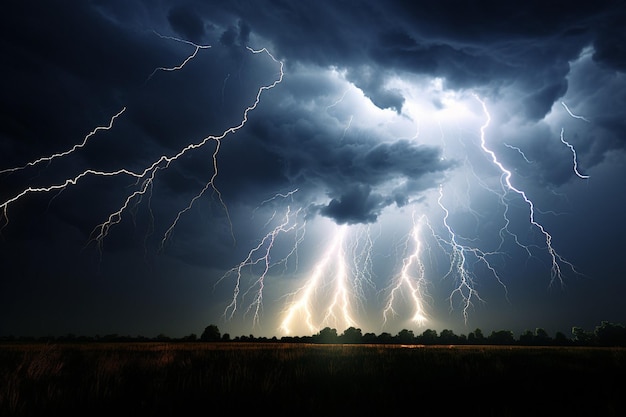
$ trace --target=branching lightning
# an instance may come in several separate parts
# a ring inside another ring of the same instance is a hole
[[[444,213],[443,220],[443,224],[448,236],[447,238],[435,232],[430,223],[428,226],[439,245],[445,252],[449,254],[450,266],[444,277],[456,277],[456,286],[450,295],[449,300],[451,309],[454,309],[454,297],[458,295],[461,299],[462,311],[466,324],[467,322],[470,308],[473,306],[474,300],[484,302],[475,287],[476,286],[475,277],[469,265],[470,261],[469,256],[475,259],[474,263],[482,263],[490,272],[504,289],[506,294],[507,288],[497,271],[488,258],[495,256],[501,256],[502,252],[496,251],[486,252],[473,246],[463,244],[460,242],[461,238],[455,233],[449,222],[449,211],[443,203],[443,187],[440,186],[437,202],[439,206]]]
[[[291,334],[293,323],[299,317],[304,323],[311,332],[316,332],[324,326],[345,328],[350,327],[356,327],[357,323],[353,317],[353,310],[351,300],[353,296],[350,290],[349,267],[344,246],[348,227],[347,225],[337,226],[333,236],[322,256],[316,263],[312,273],[306,280],[303,286],[291,294],[286,295],[291,300],[285,309],[280,323],[279,330],[286,334]],[[331,295],[330,301],[324,309],[321,320],[317,319],[315,299],[316,292],[330,287]]]
[[[412,308],[413,313],[410,320],[420,325],[424,324],[427,320],[424,304],[425,290],[426,285],[425,268],[421,259],[422,245],[420,238],[421,227],[425,216],[421,216],[417,222],[413,218],[413,227],[409,236],[404,243],[404,247],[405,257],[403,258],[401,270],[394,278],[383,312],[383,326],[388,322],[388,316],[397,316],[398,314],[394,308],[397,303],[396,298],[402,294],[404,288],[408,293],[408,300]]]
[[[49,156],[40,158],[33,161],[29,162],[23,166],[0,170],[0,174],[18,171],[31,167],[44,162],[50,163],[53,159],[61,158],[69,155],[86,146],[89,139],[100,131],[104,131],[112,129],[115,121],[120,116],[126,111],[126,107],[123,107],[118,113],[111,117],[111,118],[107,126],[98,126],[85,136],[82,142],[63,152],[53,154]]]
[[[564,266],[577,273],[576,268],[553,248],[552,236],[536,218],[536,205],[524,191],[513,185],[512,172],[501,163],[496,154],[487,144],[486,132],[492,120],[485,101],[474,95],[481,106],[486,121],[480,126],[480,148],[499,172],[499,184],[503,190],[491,190],[478,178],[479,184],[497,195],[504,208],[504,225],[499,229],[500,245],[491,252],[466,243],[472,240],[455,232],[448,207],[444,201],[444,187],[439,185],[436,212],[443,213],[442,227],[435,230],[425,214],[414,218],[411,230],[403,244],[402,261],[385,290],[387,295],[382,313],[383,326],[399,315],[402,300],[411,311],[410,320],[420,326],[429,320],[425,305],[427,274],[423,259],[423,232],[426,227],[440,248],[449,256],[443,278],[454,277],[454,285],[449,300],[451,310],[459,298],[463,317],[467,323],[470,310],[476,302],[484,302],[478,292],[474,267],[479,264],[487,270],[507,292],[507,288],[492,261],[494,256],[503,256],[505,234],[512,236],[515,242],[531,256],[531,246],[523,244],[510,230],[509,207],[506,198],[512,194],[522,199],[528,208],[528,221],[542,236],[551,261],[550,284],[557,282],[564,286],[563,273]],[[372,253],[374,245],[369,225],[360,229],[354,241],[348,242],[349,234],[357,230],[354,226],[336,225],[323,252],[299,288],[286,295],[287,302],[279,319],[279,331],[290,335],[300,323],[313,333],[326,326],[344,328],[358,326],[356,305],[366,299],[366,287],[375,288]],[[132,189],[122,196],[120,205],[106,216],[104,221],[93,228],[87,243],[94,243],[102,255],[103,243],[113,228],[146,197],[151,198],[158,175],[188,154],[214,143],[206,183],[173,218],[160,239],[159,249],[164,250],[182,217],[202,198],[208,194],[216,198],[223,209],[230,227],[233,243],[235,238],[228,208],[217,185],[219,155],[223,140],[244,128],[252,111],[259,105],[263,93],[278,86],[284,79],[283,64],[266,49],[245,48],[251,55],[266,54],[279,68],[276,78],[256,90],[255,99],[243,110],[240,121],[220,132],[189,141],[180,149],[158,156],[139,169],[122,168],[107,170],[91,168],[44,186],[29,185],[0,202],[0,233],[9,223],[9,207],[31,194],[60,192],[90,177],[128,177]],[[298,268],[298,251],[306,235],[307,216],[303,208],[295,208],[293,197],[298,188],[289,192],[277,194],[261,202],[262,206],[279,199],[290,200],[283,211],[275,210],[264,225],[265,234],[245,255],[244,259],[222,275],[214,285],[233,279],[234,287],[223,313],[223,318],[232,319],[238,311],[251,316],[253,326],[260,324],[267,281],[279,273],[285,274],[290,264]],[[113,130],[116,122],[128,108],[124,107],[111,117],[108,124],[97,127],[87,134],[81,142],[64,151],[38,158],[20,166],[0,170],[0,175],[8,175],[43,164],[54,165],[56,161],[79,152],[100,132]],[[174,37],[154,33],[162,39],[176,41],[192,47],[193,51],[176,66],[155,68],[144,82],[148,83],[160,72],[170,73],[183,70],[201,51],[210,49],[211,45],[202,45]],[[564,137],[562,128],[559,140],[573,152],[573,172],[582,180],[590,177],[579,172],[576,150]],[[532,163],[520,148],[504,143],[506,147],[517,151],[527,163]],[[351,114],[341,136],[342,141],[354,122]],[[586,118],[572,113],[565,103],[560,102],[571,117],[589,122]],[[326,107],[327,112],[345,99],[349,87],[337,101]],[[446,147],[443,128],[439,120],[442,148]],[[223,100],[229,73],[223,81],[221,92]],[[289,249],[284,256],[276,256],[285,246]],[[421,135],[419,123],[413,139]]]
[[[129,207],[133,207],[140,203],[144,195],[152,190],[153,183],[159,171],[167,169],[170,164],[189,152],[201,148],[210,142],[215,142],[216,146],[212,156],[212,163],[213,173],[209,181],[196,197],[191,200],[188,206],[181,210],[165,233],[161,243],[162,247],[170,235],[181,215],[190,209],[194,202],[210,189],[215,193],[228,215],[228,211],[219,191],[215,185],[215,180],[218,174],[218,155],[221,143],[224,138],[242,129],[248,121],[249,113],[257,107],[264,92],[277,86],[283,79],[283,63],[279,61],[265,48],[256,50],[246,46],[248,51],[254,54],[266,53],[280,67],[279,76],[271,84],[260,86],[252,104],[245,108],[241,121],[237,124],[228,128],[218,135],[209,135],[197,142],[191,143],[173,154],[160,156],[143,170],[135,171],[125,168],[109,171],[103,171],[88,169],[73,177],[52,185],[38,187],[30,186],[10,197],[0,204],[2,212],[2,223],[0,230],[9,223],[8,210],[10,205],[29,194],[61,191],[87,177],[92,176],[110,177],[123,175],[135,178],[136,189],[127,195],[120,207],[109,215],[105,221],[94,228],[90,236],[89,242],[95,242],[101,251],[104,240],[113,226],[121,222],[123,214]],[[108,126],[96,128],[79,144],[67,151],[33,161],[21,167],[2,170],[0,174],[27,168],[43,162],[49,162],[54,159],[68,156],[87,145],[87,141],[96,133],[101,130],[110,130],[113,126],[113,122],[126,110],[125,106],[121,111],[112,117]],[[163,36],[157,33],[159,37],[185,43],[194,46],[194,51],[181,64],[173,67],[160,67],[155,69],[147,81],[158,71],[180,71],[195,57],[201,49],[209,49],[209,45],[200,45],[173,37]]]
[[[173,67],[156,67],[153,71],[148,77],[145,82],[147,82],[159,71],[164,71],[169,72],[181,70],[188,62],[195,58],[198,53],[201,49],[207,49],[212,47],[209,45],[202,45],[196,44],[190,41],[174,37],[162,35],[155,31],[154,32],[156,35],[163,39],[173,40],[177,42],[184,43],[192,46],[195,48],[193,53],[183,60],[181,64]]]
[[[238,308],[242,283],[246,273],[250,273],[255,277],[252,284],[242,293],[242,299],[250,293],[254,293],[252,302],[247,306],[246,313],[253,312],[253,324],[259,324],[263,300],[263,295],[266,278],[273,267],[281,264],[285,265],[292,256],[296,256],[299,243],[304,239],[305,231],[305,222],[299,222],[300,209],[294,211],[288,206],[285,214],[279,224],[266,234],[256,246],[248,252],[246,258],[235,267],[230,269],[217,281],[216,285],[230,276],[235,276],[235,282],[232,299],[223,312],[223,316],[232,319]],[[277,262],[272,262],[271,257],[278,237],[283,234],[287,234],[294,232],[295,239],[291,251],[284,257]],[[260,272],[256,273],[253,268],[259,266]]]
[[[522,198],[528,206],[529,210],[529,223],[539,230],[544,237],[546,247],[551,259],[551,278],[550,282],[551,286],[557,280],[562,287],[564,284],[562,266],[566,266],[576,273],[578,273],[573,265],[559,254],[552,246],[552,235],[545,229],[543,225],[536,220],[535,215],[535,206],[532,200],[527,196],[525,192],[517,188],[513,185],[511,180],[512,174],[498,159],[495,153],[487,145],[485,137],[487,128],[491,121],[491,116],[484,101],[475,95],[476,100],[481,104],[483,112],[486,118],[485,122],[480,129],[480,145],[482,149],[490,158],[493,164],[498,168],[501,173],[500,180],[505,192],[513,192]],[[522,245],[527,251],[528,247]]]

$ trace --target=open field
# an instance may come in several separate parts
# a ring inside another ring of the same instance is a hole
[[[222,409],[221,414],[266,411],[284,415],[387,415],[393,412],[452,414],[464,412],[470,415],[500,416],[573,415],[623,416],[626,411],[626,348],[478,346],[326,345],[268,343],[184,343],[0,344],[0,416],[47,415],[75,412],[92,416],[124,412],[130,415],[182,415],[189,412],[211,415]]]

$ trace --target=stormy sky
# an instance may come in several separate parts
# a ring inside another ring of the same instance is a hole
[[[123,1],[9,2],[0,18],[1,85],[0,138],[0,335],[120,334],[181,337],[215,323],[224,334],[261,336],[308,335],[327,325],[342,331],[350,325],[372,333],[452,329],[457,335],[474,331],[544,329],[569,335],[574,325],[591,330],[603,320],[626,324],[623,260],[626,109],[626,7],[622,1],[567,2],[445,2]]]

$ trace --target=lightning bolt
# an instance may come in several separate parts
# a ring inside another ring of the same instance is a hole
[[[495,153],[486,145],[485,133],[491,121],[491,116],[484,101],[480,99],[477,95],[474,95],[475,99],[481,104],[486,119],[480,130],[480,144],[481,148],[490,158],[493,164],[498,168],[501,173],[500,181],[503,187],[505,192],[513,192],[522,198],[529,208],[529,220],[530,224],[540,231],[544,238],[547,251],[551,259],[551,275],[550,286],[557,280],[562,286],[564,285],[562,265],[569,267],[573,272],[578,273],[573,265],[559,254],[552,246],[552,235],[547,231],[543,225],[536,220],[535,215],[535,206],[532,200],[527,196],[525,192],[517,188],[513,185],[511,180],[512,174],[498,159]],[[528,252],[528,247],[523,246]]]
[[[328,112],[328,110],[340,104],[345,98],[350,89],[350,87],[349,87],[347,88],[346,88],[340,97],[334,102],[329,105],[325,108],[325,111]]]
[[[235,283],[232,300],[224,310],[223,316],[232,319],[238,308],[242,283],[247,272],[257,276],[242,295],[242,299],[249,293],[254,293],[253,299],[246,309],[246,314],[253,312],[253,326],[259,323],[263,301],[263,295],[265,284],[265,280],[273,267],[280,264],[286,265],[289,259],[296,254],[299,243],[304,239],[305,223],[298,220],[301,209],[293,210],[288,206],[281,222],[264,236],[258,244],[248,252],[246,258],[237,265],[229,270],[217,281],[215,285],[231,276],[235,276]],[[295,232],[295,242],[290,252],[278,262],[272,263],[271,256],[278,237],[283,234],[288,234],[291,232]],[[261,271],[257,274],[253,269],[258,266]]]
[[[212,157],[213,174],[205,186],[190,202],[188,206],[181,210],[165,233],[161,245],[162,247],[182,215],[192,207],[193,203],[199,199],[207,190],[211,189],[224,209],[232,232],[232,225],[227,207],[222,198],[221,193],[214,184],[218,174],[218,156],[222,140],[229,135],[235,133],[244,127],[248,120],[249,113],[257,107],[264,91],[272,89],[282,81],[284,75],[282,62],[277,60],[266,48],[256,50],[246,47],[252,54],[266,53],[275,62],[280,65],[279,77],[272,84],[261,86],[258,90],[254,102],[245,109],[240,123],[225,130],[220,134],[207,136],[199,142],[191,144],[180,150],[177,154],[170,156],[163,155],[140,175],[134,174],[139,179],[145,178],[139,190],[129,195],[119,210],[111,214],[107,220],[94,229],[92,240],[96,241],[100,247],[110,228],[121,221],[122,214],[133,198],[141,198],[151,185],[158,170],[168,168],[170,164],[188,152],[202,147],[211,141],[217,142]]]
[[[532,161],[530,161],[522,150],[518,147],[504,143],[504,147],[505,146],[518,152],[522,157],[528,164],[532,164]]]
[[[383,311],[383,327],[387,322],[389,316],[397,316],[397,311],[393,308],[396,303],[396,296],[400,294],[405,287],[409,293],[409,301],[413,310],[413,314],[411,320],[419,325],[424,324],[427,320],[423,300],[425,293],[426,282],[424,265],[421,260],[422,243],[420,239],[421,224],[424,218],[422,215],[417,223],[413,217],[413,227],[409,236],[404,243],[404,251],[406,255],[402,262],[402,267],[399,273],[394,277],[393,281],[386,305]]]
[[[346,134],[348,130],[351,126],[353,119],[353,117],[355,116],[351,115],[345,128],[344,129],[341,137],[340,140],[341,141],[344,139]]]
[[[467,323],[470,308],[473,306],[474,300],[484,302],[475,288],[475,276],[470,267],[470,255],[475,261],[472,263],[482,263],[490,272],[504,289],[507,297],[507,288],[496,269],[488,259],[494,256],[502,256],[504,253],[497,251],[484,251],[476,247],[464,244],[460,242],[461,238],[455,233],[449,222],[449,211],[443,202],[443,187],[440,186],[437,202],[444,214],[442,222],[447,233],[448,237],[446,238],[435,232],[429,222],[428,226],[433,236],[444,251],[449,254],[450,260],[450,266],[444,277],[455,276],[457,284],[455,289],[451,293],[449,299],[451,309],[454,309],[454,300],[455,296],[461,297],[462,313],[466,324]]]
[[[73,146],[73,147],[68,150],[50,155],[51,156],[42,157],[33,161],[29,162],[23,166],[0,170],[0,174],[8,173],[26,169],[26,168],[31,167],[44,162],[50,163],[52,160],[69,155],[86,146],[89,139],[95,135],[100,131],[104,131],[112,129],[115,121],[120,116],[126,111],[126,107],[123,107],[118,113],[111,117],[108,125],[102,126],[98,126],[85,136],[82,142]]]
[[[337,226],[334,234],[324,253],[315,265],[312,273],[306,280],[304,285],[293,293],[286,295],[291,299],[284,311],[279,330],[285,334],[290,334],[293,322],[298,318],[302,318],[309,331],[313,333],[318,331],[322,326],[328,326],[345,328],[358,325],[352,316],[351,295],[349,288],[349,269],[344,248],[345,239],[348,229],[348,225]],[[317,291],[330,285],[333,296],[325,309],[320,324],[316,323],[314,299]]]
[[[357,295],[357,299],[362,300],[366,299],[366,288],[374,289],[376,286],[374,282],[372,250],[376,239],[372,237],[371,224],[359,228],[350,252],[352,261],[353,291]]]
[[[10,205],[30,194],[60,191],[76,184],[83,179],[90,176],[110,177],[121,176],[127,176],[135,179],[135,190],[128,194],[119,208],[110,214],[104,222],[96,226],[90,235],[88,244],[94,241],[102,254],[102,243],[113,226],[121,222],[124,213],[131,207],[136,207],[145,195],[150,192],[158,172],[169,168],[170,164],[177,160],[186,154],[203,147],[210,142],[216,142],[215,150],[212,155],[212,164],[213,172],[211,178],[199,194],[190,201],[189,205],[178,213],[170,227],[166,231],[161,244],[162,247],[179,219],[207,190],[211,189],[217,196],[228,216],[228,211],[219,191],[215,185],[215,180],[218,174],[218,155],[222,140],[228,136],[234,134],[243,128],[247,122],[249,115],[258,105],[264,92],[273,88],[283,81],[283,62],[277,60],[266,48],[256,50],[246,46],[246,50],[253,54],[266,53],[279,67],[279,75],[274,81],[259,88],[252,104],[244,109],[241,121],[237,124],[226,129],[221,134],[209,135],[197,142],[188,144],[177,152],[169,155],[162,155],[142,170],[135,171],[125,168],[109,171],[103,171],[92,169],[88,169],[73,177],[68,178],[56,184],[45,186],[29,186],[1,203],[2,218],[1,231],[9,222],[8,210]],[[5,170],[0,173],[8,173],[44,162],[49,162],[55,159],[71,155],[79,149],[87,145],[88,140],[99,131],[111,129],[116,118],[126,110],[125,106],[121,111],[112,117],[108,126],[99,127],[86,136],[82,142],[69,150],[47,157],[38,159],[21,167]],[[180,71],[197,55],[200,50],[210,48],[206,45],[198,45],[191,42],[171,37],[156,34],[161,37],[185,43],[194,46],[194,50],[181,64],[174,67],[160,67],[155,69],[148,80],[158,71]]]
[[[589,177],[588,175],[584,175],[579,172],[578,169],[577,155],[574,146],[572,145],[564,139],[564,130],[562,127],[560,134],[560,138],[561,142],[567,146],[571,151],[573,155],[573,168],[574,172],[579,178],[584,179],[588,179]]]
[[[570,116],[573,118],[582,120],[589,123],[591,121],[582,116],[574,114],[569,108],[566,104],[565,102],[561,102],[562,105]]]
[[[202,45],[196,44],[190,41],[174,37],[162,35],[155,31],[153,31],[156,35],[163,39],[173,40],[174,41],[190,45],[194,47],[193,53],[183,60],[180,64],[173,67],[156,67],[146,80],[146,83],[159,71],[171,72],[180,70],[190,61],[195,58],[198,53],[201,49],[207,49],[212,47],[209,45]]]

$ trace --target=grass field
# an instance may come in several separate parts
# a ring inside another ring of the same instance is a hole
[[[78,412],[83,415],[100,416],[124,413],[130,415],[182,415],[188,413],[204,415],[224,415],[263,411],[281,415],[314,416],[385,415],[401,412],[408,415],[431,413],[435,415],[526,416],[550,415],[626,416],[626,348],[475,346],[328,345],[265,343],[133,343],[40,344],[6,344],[0,345],[0,416],[55,415]]]

